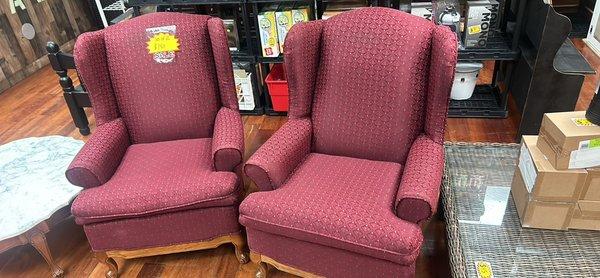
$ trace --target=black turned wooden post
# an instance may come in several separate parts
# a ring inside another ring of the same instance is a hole
[[[63,95],[75,125],[79,130],[82,135],[90,135],[89,123],[87,117],[83,108],[78,104],[76,96],[76,91],[73,85],[72,79],[67,75],[67,68],[65,68],[61,62],[61,57],[66,55],[61,52],[59,46],[53,41],[47,43],[48,58],[53,69],[59,77],[59,82],[63,90]]]

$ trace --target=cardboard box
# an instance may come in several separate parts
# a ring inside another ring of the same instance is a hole
[[[582,191],[580,199],[588,201],[600,201],[600,169],[588,169],[588,175]]]
[[[538,136],[523,136],[521,151],[517,170],[523,178],[526,188],[531,199],[538,201],[549,201],[574,202],[578,201],[585,185],[587,176],[587,171],[583,170],[556,170],[537,147]]]
[[[255,102],[253,89],[252,82],[252,75],[245,70],[234,67],[233,74],[234,72],[234,79],[236,92],[239,106],[239,110],[246,111],[252,111],[255,107]]]
[[[597,230],[600,230],[600,202],[586,201],[580,201],[576,207],[574,211],[573,215],[569,224],[569,229]]]
[[[538,147],[554,167],[559,170],[589,168],[600,166],[600,127],[592,124],[585,119],[585,111],[577,111],[575,112],[546,113],[543,118],[540,130]]]
[[[579,210],[580,211],[582,216],[585,217],[600,219],[600,201],[589,201],[581,200],[577,202],[577,203]]]
[[[411,9],[410,14],[418,16],[424,18],[428,20],[432,20],[433,10],[432,3],[430,2],[411,2]]]
[[[278,41],[277,29],[276,22],[275,13],[276,7],[272,6],[268,6],[264,10],[258,14],[258,20],[260,37],[262,52],[263,57],[278,57],[280,53],[280,49]]]
[[[514,175],[511,192],[518,213],[522,227],[561,230],[567,230],[571,223],[571,219],[575,208],[575,203],[557,202],[546,202],[533,200],[526,187],[525,182],[518,168]]]
[[[277,26],[278,41],[280,48],[280,52],[283,53],[285,38],[287,34],[293,25],[294,24],[293,20],[292,9],[290,5],[281,4],[280,6],[275,14],[276,18]]]
[[[487,46],[488,37],[496,30],[500,23],[498,19],[499,3],[494,0],[479,0],[475,1],[467,1],[467,12],[465,18],[465,25],[463,35],[463,45],[467,48],[482,48]]]

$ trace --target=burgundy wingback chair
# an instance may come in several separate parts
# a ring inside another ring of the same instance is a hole
[[[244,242],[238,220],[238,208],[244,187],[238,174],[244,149],[243,126],[235,93],[232,65],[222,20],[208,16],[173,13],[153,13],[132,19],[99,31],[82,34],[77,40],[74,53],[77,68],[89,91],[97,124],[97,128],[65,173],[71,183],[85,188],[73,202],[72,211],[77,223],[83,226],[92,249],[100,260],[109,266],[108,276],[115,276],[118,272],[114,257],[129,258],[211,248],[227,242],[233,243],[239,260],[244,263],[248,257],[243,255]],[[171,63],[157,63],[147,48],[148,37],[146,28],[175,25],[180,47]]]
[[[443,140],[448,103],[457,57],[457,43],[455,35],[446,27],[438,26],[429,21],[395,10],[383,8],[364,8],[335,16],[329,19],[295,25],[288,34],[285,43],[285,63],[290,93],[289,119],[247,162],[243,170],[256,184],[260,191],[249,195],[240,206],[240,222],[246,227],[251,260],[259,264],[258,277],[264,277],[267,263],[301,276],[352,277],[414,277],[415,265],[423,240],[420,224],[436,212],[444,164]]]

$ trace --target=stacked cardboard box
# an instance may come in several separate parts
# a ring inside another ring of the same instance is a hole
[[[539,136],[523,136],[521,151],[511,190],[516,207],[523,227],[565,230],[570,229],[583,229],[600,230],[600,168],[592,168],[600,166],[600,134],[600,127],[591,124],[585,120],[584,112],[547,113],[542,123]]]

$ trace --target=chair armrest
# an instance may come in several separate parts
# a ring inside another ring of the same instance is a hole
[[[129,136],[125,125],[121,117],[117,119],[107,122],[99,126],[73,160],[66,171],[66,178],[73,184],[81,187],[88,188],[99,186],[103,184],[109,180],[115,172],[130,144]]]
[[[448,111],[450,93],[452,88],[457,60],[457,41],[456,34],[451,31],[447,26],[440,25],[436,25],[433,33],[432,40],[429,72],[428,79],[428,89],[426,102],[425,133],[435,142],[439,144],[443,144]]]
[[[444,145],[435,142],[427,136],[421,135],[415,141],[411,147],[397,194],[396,198],[395,207],[396,215],[400,218],[415,223],[419,223],[430,218],[436,212],[444,168]]]
[[[312,131],[312,126],[309,118],[302,118],[300,119],[290,119],[250,157],[244,167],[245,174],[253,180],[261,191],[266,191],[278,188],[287,178],[291,173],[310,152]]]
[[[238,111],[225,107],[221,107],[217,114],[214,127],[212,143],[212,151],[214,167],[216,171],[233,171],[235,167],[242,163],[244,150],[244,130],[241,116]]]

